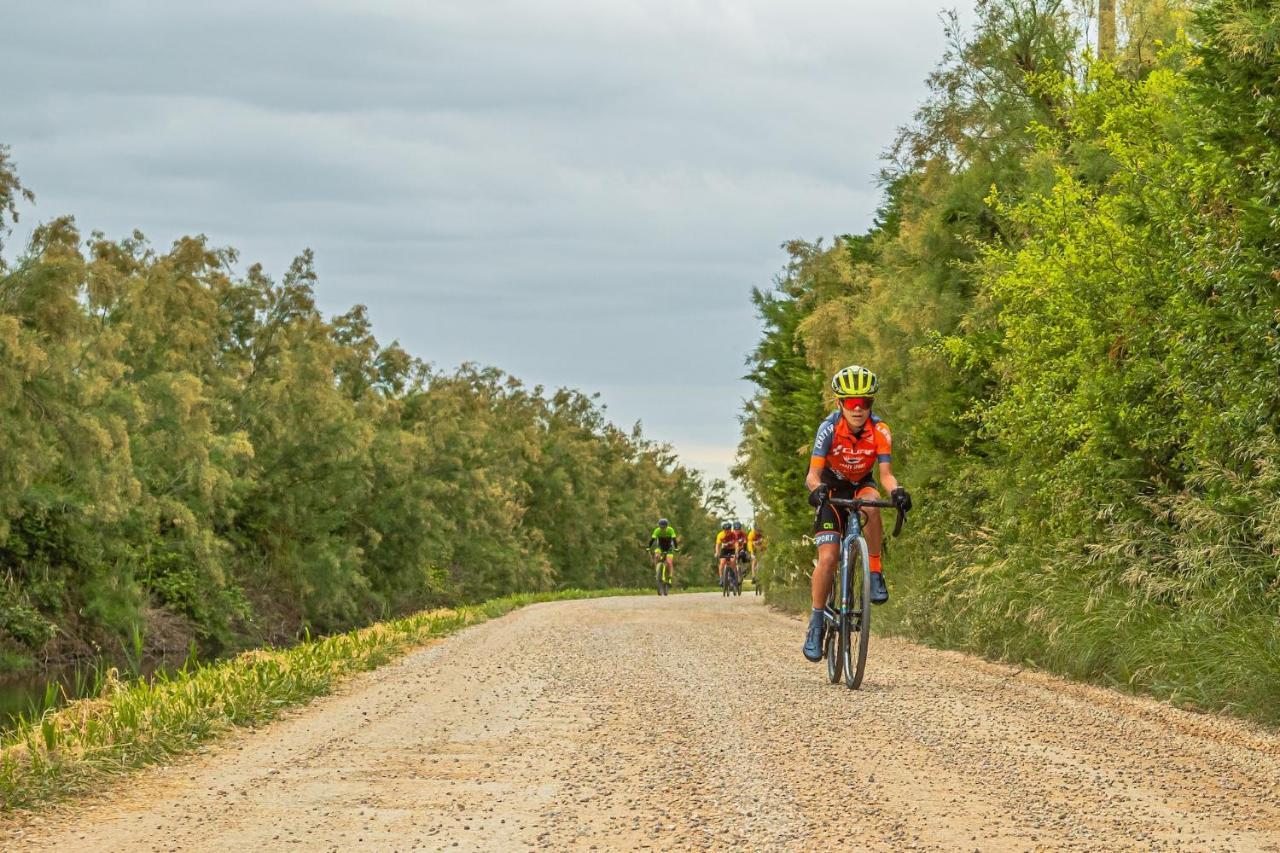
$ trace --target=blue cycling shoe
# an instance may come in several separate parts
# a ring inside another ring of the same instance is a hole
[[[804,645],[802,650],[805,658],[812,662],[819,662],[823,656],[822,646],[823,642],[825,625],[825,617],[822,610],[813,610],[811,615]]]
[[[886,583],[881,572],[871,572],[871,602],[877,605],[882,604],[888,601],[889,597]]]

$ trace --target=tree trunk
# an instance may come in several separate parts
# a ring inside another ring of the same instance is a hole
[[[1098,55],[1100,59],[1110,61],[1114,59],[1116,48],[1116,0],[1099,0]]]

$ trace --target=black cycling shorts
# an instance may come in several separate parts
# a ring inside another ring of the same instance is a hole
[[[839,543],[843,538],[851,509],[824,504],[815,513],[813,532],[815,544]],[[880,496],[873,478],[869,476],[854,484],[850,484],[843,480],[830,485],[830,496],[845,499],[857,497],[865,488],[875,490],[875,498]]]

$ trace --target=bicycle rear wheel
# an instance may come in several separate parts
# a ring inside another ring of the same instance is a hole
[[[844,655],[845,683],[849,689],[859,689],[864,677],[870,636],[871,588],[869,557],[865,540],[859,537],[856,549],[851,549],[848,575],[851,583],[850,611],[843,625],[842,651]]]

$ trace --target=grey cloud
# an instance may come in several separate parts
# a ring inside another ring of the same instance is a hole
[[[620,423],[642,418],[659,437],[708,449],[737,442],[736,411],[750,388],[738,379],[757,335],[749,288],[767,286],[783,262],[782,240],[861,230],[876,209],[878,154],[913,110],[942,42],[934,0],[913,0],[877,8],[834,0],[690,2],[685,0],[294,3],[50,2],[9,4],[0,71],[7,83],[0,133],[40,203],[22,222],[74,212],[83,226],[118,235],[139,227],[161,246],[183,233],[202,233],[279,273],[302,247],[315,248],[321,277],[319,302],[327,311],[367,302],[378,333],[441,365],[471,360],[497,364],[531,382],[599,389]]]

